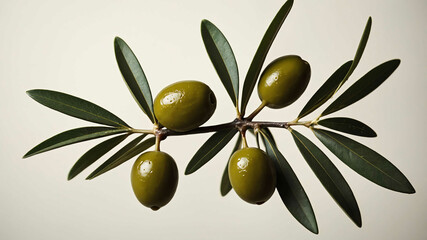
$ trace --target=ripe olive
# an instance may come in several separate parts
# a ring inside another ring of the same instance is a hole
[[[212,90],[204,83],[197,81],[180,81],[182,82],[177,82],[170,85],[161,90],[154,100],[154,111],[159,123],[168,128],[169,129],[179,132],[184,132],[196,128],[206,122],[214,113],[216,106],[216,98]]]
[[[141,204],[154,210],[157,210],[167,204],[171,200],[175,193],[178,181],[178,173],[177,166],[173,158],[166,153],[158,151],[150,151],[143,154],[137,158],[132,168],[131,175],[131,182],[134,193]]]
[[[228,167],[228,172],[231,185],[239,197],[245,201],[254,204],[262,204],[270,198],[274,192],[276,185],[276,172],[273,162],[263,150],[256,148],[244,148],[237,151],[231,156]]]
[[[299,98],[305,90],[309,82],[311,74],[311,69],[309,63],[295,55],[290,55],[286,56],[283,56],[273,61],[266,67],[261,76],[258,86],[258,94],[261,100],[265,102],[267,107],[274,108],[282,108],[291,104]]]

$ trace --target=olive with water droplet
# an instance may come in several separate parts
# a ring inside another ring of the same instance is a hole
[[[154,100],[154,112],[160,124],[169,129],[179,132],[189,131],[198,127],[207,121],[213,114],[216,108],[216,98],[212,90],[204,83],[197,81],[180,81],[182,82],[177,82],[170,85],[161,90]]]
[[[273,195],[276,185],[276,172],[273,162],[263,150],[256,148],[243,148],[234,153],[229,160],[228,171],[230,182],[233,188],[239,197],[245,201],[254,204],[261,204],[267,201]]]
[[[267,107],[274,108],[283,108],[295,102],[302,94],[305,90],[309,82],[311,74],[311,69],[309,63],[304,60],[300,57],[295,55],[290,55],[286,56],[283,56],[270,63],[265,69],[261,75],[258,85],[258,94],[261,100],[265,102]]]
[[[141,204],[154,210],[157,210],[167,204],[171,200],[175,193],[178,182],[178,173],[177,166],[173,158],[165,152],[157,151],[144,152],[140,157],[138,157],[133,166],[131,172],[131,183],[135,195]]]

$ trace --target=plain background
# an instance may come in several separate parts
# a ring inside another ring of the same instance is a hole
[[[262,36],[273,17],[284,1],[226,0],[206,1],[26,1],[18,0],[0,2],[0,105],[1,109],[0,160],[0,239],[336,239],[427,239],[426,153],[427,89],[426,77],[427,5],[425,1],[320,1],[296,0],[266,59],[266,64],[281,55],[296,54],[310,62],[312,70],[311,81],[304,95],[292,106],[279,110],[265,109],[257,120],[292,121],[311,96],[336,68],[353,57],[367,19],[372,15],[373,23],[370,39],[360,64],[344,89],[372,68],[390,59],[397,58],[403,60],[396,72],[378,89],[366,98],[334,115],[359,119],[376,130],[378,137],[373,139],[353,138],[376,150],[396,165],[410,180],[418,193],[412,195],[402,194],[384,189],[359,176],[327,151],[307,129],[299,130],[324,149],[348,181],[358,201],[362,216],[363,226],[360,230],[349,220],[320,184],[298,151],[290,135],[284,130],[274,130],[279,147],[294,169],[309,196],[317,217],[320,233],[316,236],[305,229],[290,215],[276,192],[270,201],[261,206],[250,205],[240,200],[234,192],[224,197],[220,196],[219,185],[222,172],[232,147],[231,143],[209,163],[192,175],[184,176],[185,165],[210,134],[170,138],[161,147],[176,159],[180,173],[180,181],[176,195],[169,205],[156,212],[141,206],[134,196],[130,184],[131,161],[90,182],[83,179],[103,161],[96,163],[72,181],[65,180],[69,169],[82,154],[100,141],[86,142],[42,154],[23,160],[22,156],[31,148],[43,140],[67,129],[93,125],[87,122],[69,117],[44,107],[30,99],[24,92],[29,89],[42,88],[66,92],[96,103],[111,111],[136,128],[151,128],[149,120],[140,110],[125,86],[114,58],[113,39],[119,35],[131,46],[142,64],[154,95],[165,86],[178,80],[195,79],[207,83],[216,93],[218,104],[216,112],[207,124],[215,124],[232,120],[235,115],[231,102],[216,74],[205,51],[200,34],[200,21],[205,18],[215,23],[227,37],[234,50],[243,79]],[[255,92],[248,107],[248,113],[260,103]]]

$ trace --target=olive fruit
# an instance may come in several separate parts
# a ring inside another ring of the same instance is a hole
[[[254,204],[261,204],[268,200],[272,195],[276,186],[276,172],[273,162],[263,150],[256,148],[243,148],[234,153],[229,160],[228,171],[230,182],[233,188],[239,197],[245,201]]]
[[[166,153],[159,151],[152,151],[144,153],[138,157],[133,166],[131,172],[131,182],[134,193],[141,204],[154,210],[157,210],[167,204],[171,200],[175,193],[178,181],[178,173],[177,166],[173,158]]]
[[[180,81],[182,82],[177,82],[170,85],[161,90],[154,100],[154,112],[160,124],[174,131],[181,132],[187,131],[196,128],[206,122],[211,117],[215,110],[216,106],[216,98],[212,90],[204,83],[197,81]]]
[[[273,61],[266,67],[261,76],[258,86],[258,94],[262,102],[265,101],[266,105],[271,108],[282,108],[291,104],[299,98],[305,90],[309,82],[311,74],[311,71],[309,63],[305,61],[298,56],[294,55],[290,55],[286,56],[283,56]]]

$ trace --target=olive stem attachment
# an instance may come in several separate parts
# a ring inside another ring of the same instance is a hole
[[[155,143],[155,151],[160,151],[161,136],[156,134]]]
[[[247,144],[246,133],[245,135],[246,131],[244,130],[242,131],[240,131],[242,138],[242,148],[248,148],[248,142]]]
[[[246,119],[250,121],[251,120],[267,105],[267,103],[264,99],[264,101],[262,101],[260,105],[259,104],[258,108],[255,109]]]

